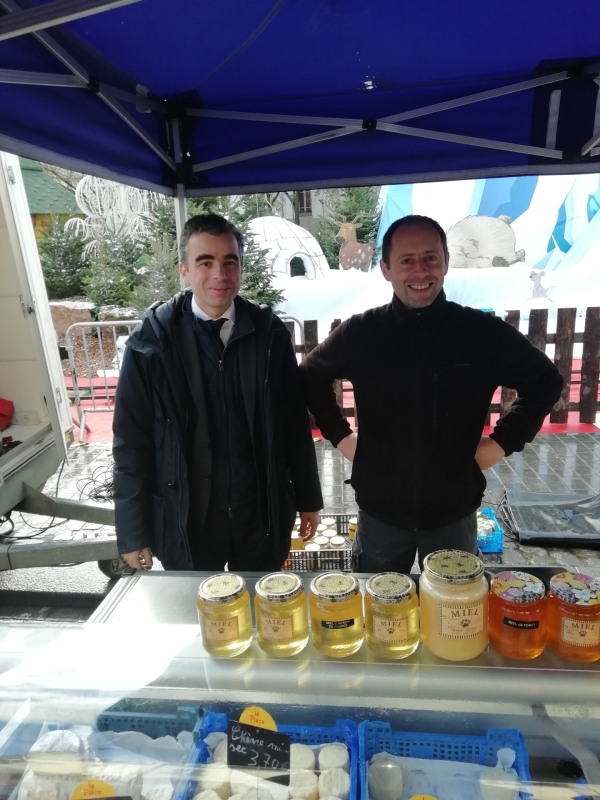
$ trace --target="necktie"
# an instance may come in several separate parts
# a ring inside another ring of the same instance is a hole
[[[219,353],[223,353],[224,345],[220,335],[222,326],[223,326],[227,319],[228,318],[223,317],[216,320],[207,320],[206,322],[213,337],[217,346]]]

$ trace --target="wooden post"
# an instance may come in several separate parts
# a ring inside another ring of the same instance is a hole
[[[304,322],[304,330],[305,340],[304,351],[306,355],[318,346],[318,322],[315,320],[309,320]]]
[[[308,321],[304,321],[304,332],[305,340],[304,351],[306,355],[318,346],[318,321],[314,320],[310,320]],[[311,429],[315,430],[316,424],[313,415],[310,413],[310,419]]]
[[[516,390],[505,387],[502,387],[501,391],[500,408],[500,415],[501,417],[508,413],[516,396]],[[505,320],[507,323],[519,331],[520,315],[520,310],[513,310],[507,312]]]
[[[291,320],[287,320],[285,324],[290,333],[292,345],[295,353],[296,351],[295,323]]]
[[[334,380],[333,384],[333,388],[335,393],[337,402],[341,409],[343,414],[344,403],[343,400],[343,386],[341,380]],[[331,326],[330,333],[337,327],[341,324],[341,319],[334,319]]]
[[[579,406],[580,422],[585,423],[595,423],[597,408],[600,348],[600,308],[587,308],[584,332],[580,400]]]
[[[570,309],[560,308],[557,315],[557,324],[554,363],[563,377],[564,383],[560,398],[555,405],[550,414],[550,423],[568,423],[568,417],[574,340],[576,316],[577,310],[574,308]]]
[[[529,329],[527,337],[532,344],[543,352],[545,352],[546,346],[548,313],[548,309],[532,309],[530,312],[529,325]]]

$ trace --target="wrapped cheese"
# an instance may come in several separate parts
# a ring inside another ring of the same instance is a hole
[[[319,767],[320,771],[336,768],[341,768],[349,773],[349,757],[348,748],[343,744],[336,743],[323,746],[319,753]]]
[[[293,770],[314,770],[315,766],[315,758],[314,751],[307,745],[296,743],[292,743],[290,747],[290,768]]]
[[[210,790],[205,790],[198,793],[194,795],[193,800],[221,800],[218,794],[214,791],[209,789]]]
[[[325,770],[320,774],[318,782],[319,790],[319,797],[321,798],[333,795],[341,800],[348,800],[350,792],[350,777],[341,767],[334,768]]]
[[[393,762],[383,759],[379,759],[372,762],[368,769],[368,787],[370,796],[372,800],[399,800],[402,794],[403,788],[403,778],[401,768]]]
[[[213,758],[213,762],[227,764],[227,738],[218,743],[214,749],[212,756]]]
[[[24,774],[18,788],[17,800],[70,800],[72,794],[75,789],[82,779],[81,776],[65,775],[44,775],[34,773],[31,769],[27,769]]]
[[[505,772],[501,767],[497,766],[492,768],[484,768],[481,773],[480,778],[480,789],[482,800],[516,800],[519,790],[519,781],[513,771]]]
[[[132,800],[141,800],[143,781],[141,769],[136,765],[114,762],[96,764],[88,766],[86,777],[91,780],[103,781],[109,784],[114,790],[117,797],[131,797]]]
[[[213,790],[219,796],[220,800],[227,800],[233,792],[230,785],[232,773],[232,770],[222,763],[213,763],[204,765],[200,768],[197,780],[199,791]]]
[[[318,800],[319,796],[319,785],[317,777],[311,770],[295,770],[290,773],[289,793],[291,800]]]
[[[273,796],[267,789],[255,787],[248,790],[242,796],[242,800],[273,800]]]
[[[83,742],[77,734],[69,730],[53,730],[43,735],[32,745],[27,756],[28,765],[36,774],[51,775],[82,775],[85,770],[84,758],[85,754],[85,747]]]

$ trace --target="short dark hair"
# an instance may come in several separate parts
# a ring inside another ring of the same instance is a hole
[[[234,236],[238,245],[240,257],[240,263],[243,259],[244,241],[243,235],[239,229],[231,222],[218,214],[209,213],[207,214],[199,214],[187,220],[182,231],[179,244],[180,261],[185,264],[187,263],[187,248],[190,237],[197,234],[206,233],[216,236],[228,235],[230,234]]]
[[[391,247],[393,235],[401,226],[409,224],[426,224],[432,226],[440,236],[445,256],[448,256],[447,236],[440,224],[435,220],[427,216],[412,214],[403,217],[393,222],[389,227],[384,235],[382,243],[382,259],[389,268]]]

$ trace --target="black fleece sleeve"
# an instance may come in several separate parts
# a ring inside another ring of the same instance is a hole
[[[116,535],[119,554],[128,553],[147,547],[152,548],[152,490],[154,455],[153,440],[153,413],[151,396],[139,362],[140,356],[130,348],[126,348],[116,393],[113,423],[114,493]]]
[[[297,511],[319,511],[324,507],[314,445],[308,412],[301,389],[299,369],[290,339],[287,336],[283,360],[283,406],[285,446],[288,460],[291,465],[291,479],[296,499]]]
[[[498,319],[492,319],[495,343],[493,369],[497,385],[517,390],[517,396],[508,414],[499,419],[491,436],[503,449],[507,455],[523,450],[525,444],[532,441],[540,429],[544,420],[560,397],[563,384],[562,376],[547,356],[534,346],[518,331],[510,325]]]
[[[350,343],[352,318],[337,327],[324,342],[307,355],[300,366],[303,390],[309,410],[314,415],[316,423],[323,435],[335,446],[343,439],[352,433],[351,426],[345,418],[337,402],[333,386],[333,380],[348,378],[349,356],[352,351]]]

